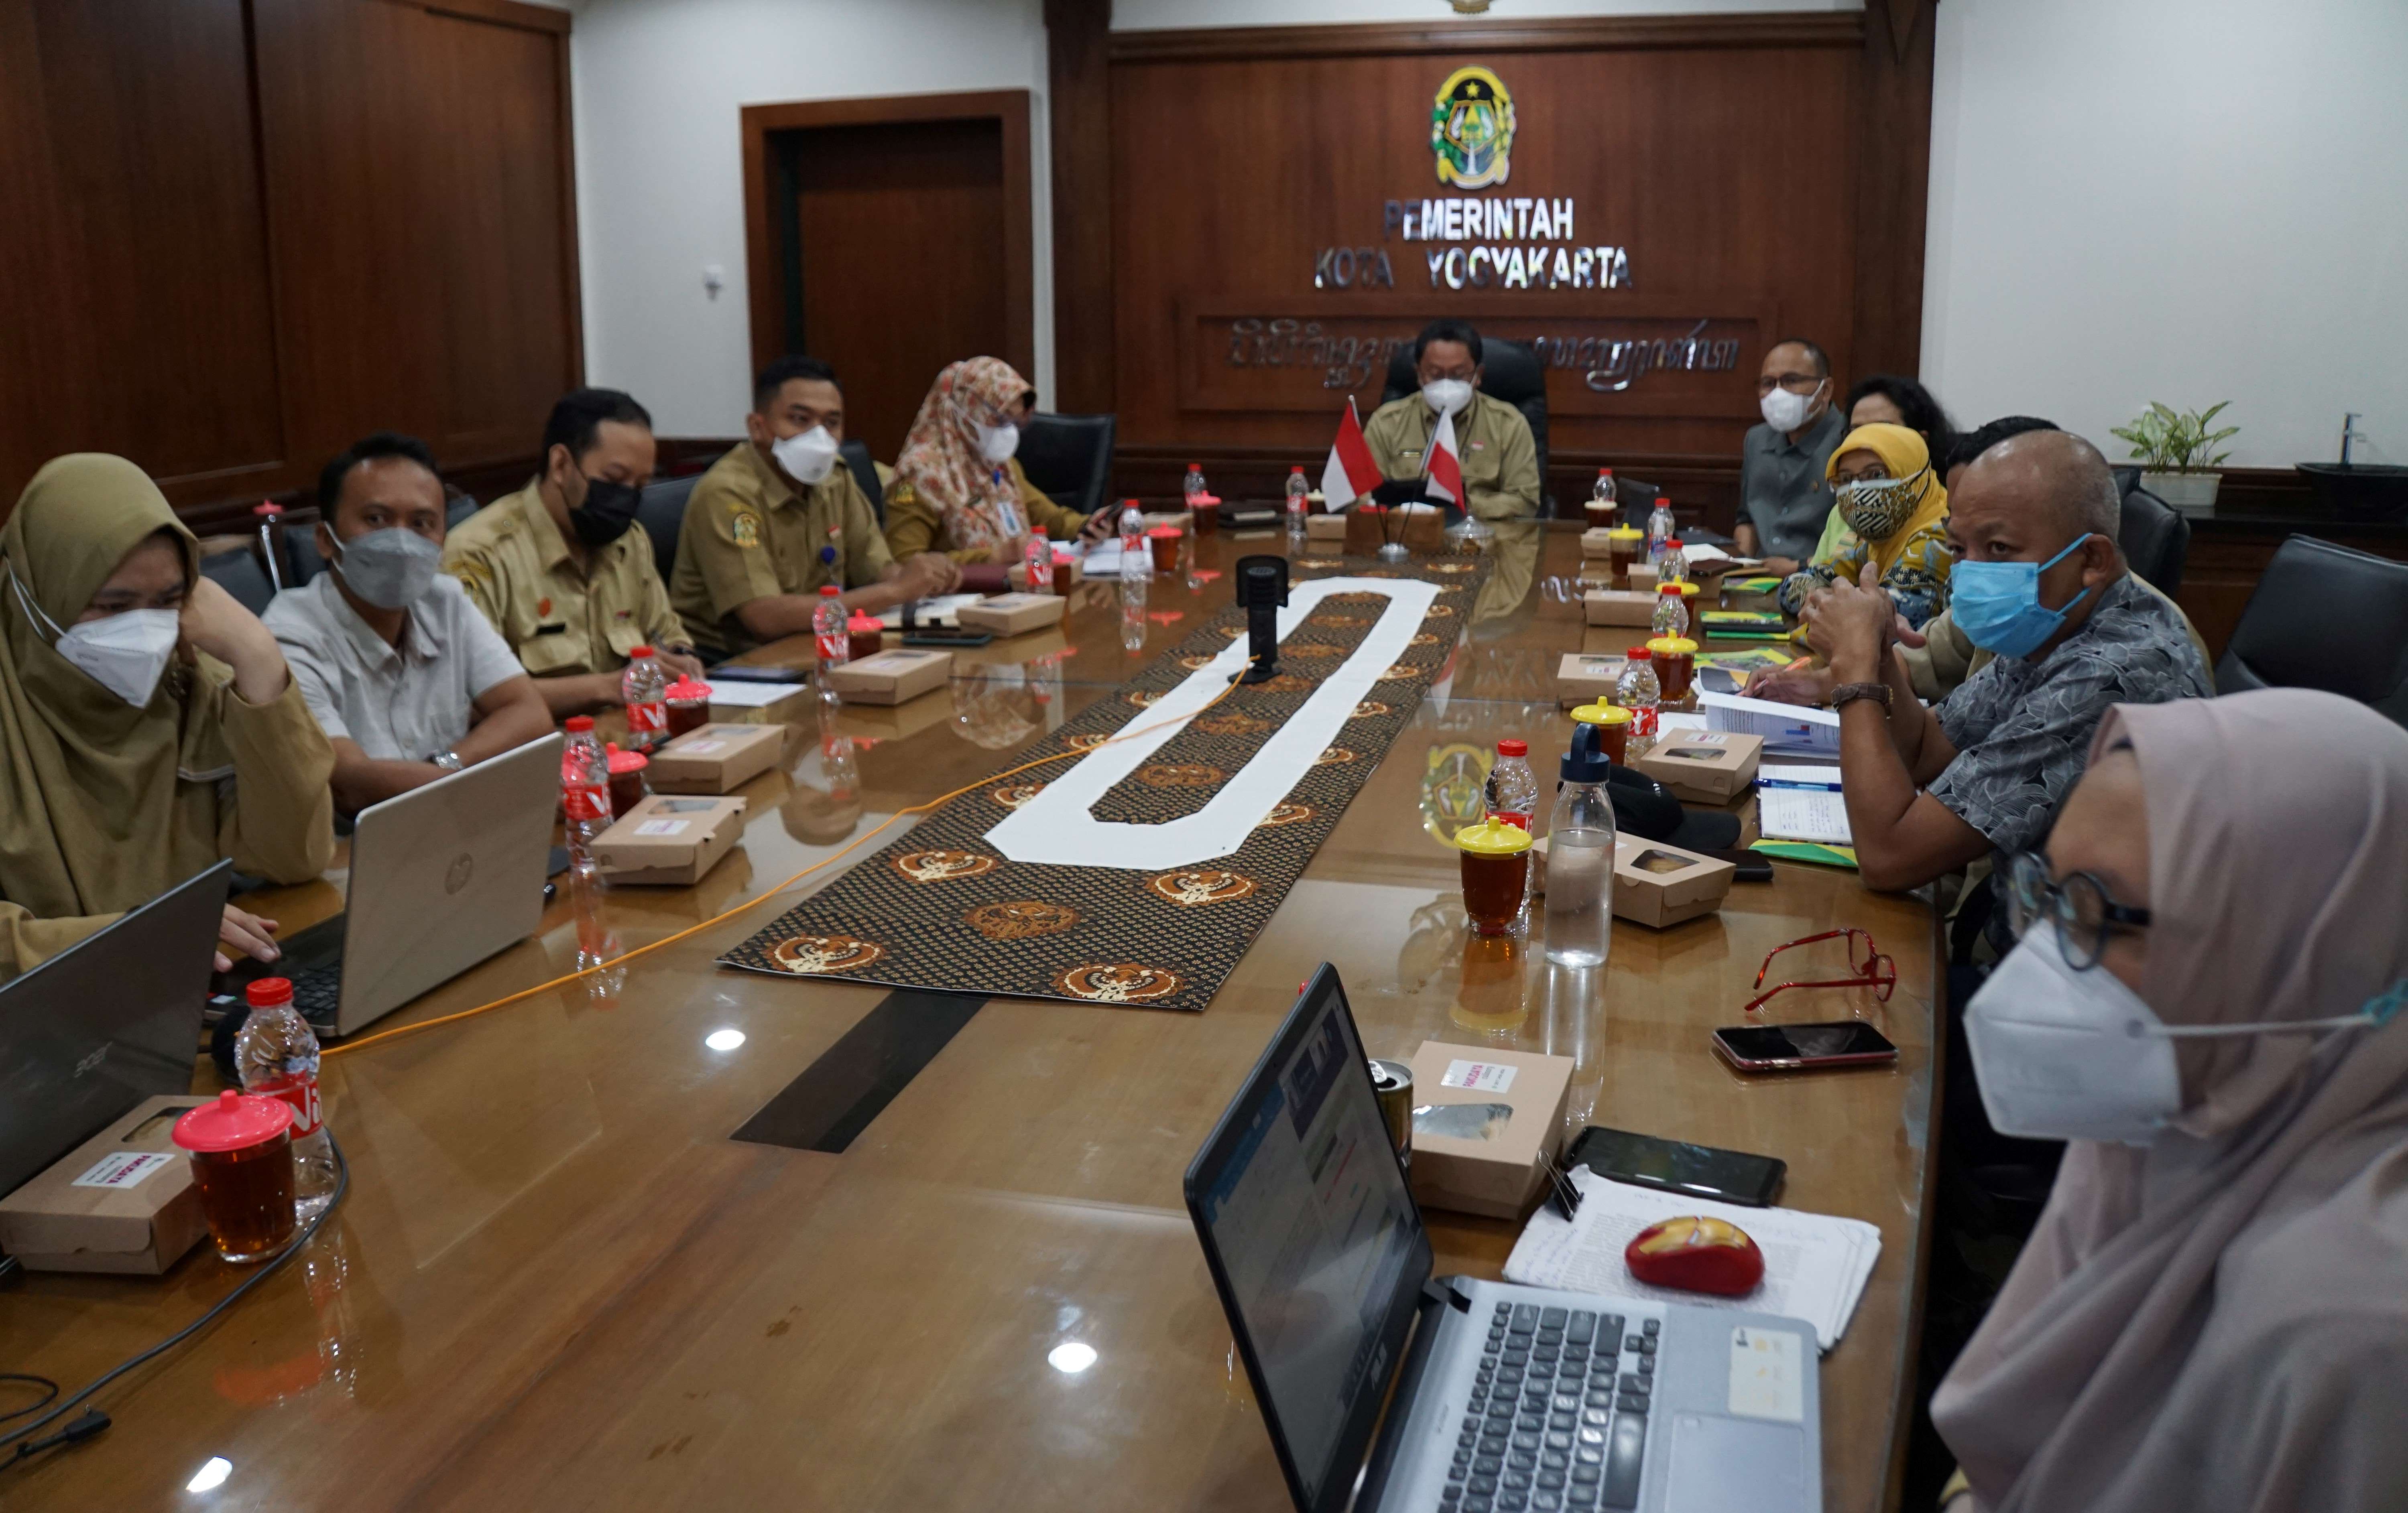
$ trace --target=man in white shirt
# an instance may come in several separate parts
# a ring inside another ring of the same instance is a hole
[[[551,733],[552,726],[544,700],[507,645],[453,578],[437,575],[446,524],[444,493],[432,456],[422,441],[379,432],[329,462],[320,478],[317,545],[331,565],[308,583],[278,595],[262,620],[274,632],[309,707],[337,755],[332,786],[337,807],[349,814]]]

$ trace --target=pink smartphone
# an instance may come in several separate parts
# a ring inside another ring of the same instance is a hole
[[[1898,1056],[1897,1048],[1871,1025],[1857,1020],[1827,1023],[1771,1026],[1730,1026],[1713,1031],[1714,1049],[1732,1067],[1746,1072],[1802,1070],[1892,1063]]]

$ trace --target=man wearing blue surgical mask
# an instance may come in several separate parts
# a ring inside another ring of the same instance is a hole
[[[417,439],[387,432],[369,436],[329,462],[319,479],[316,545],[330,565],[308,583],[279,594],[264,616],[336,755],[332,787],[337,807],[349,814],[551,733],[552,725],[543,699],[509,648],[454,579],[437,572],[446,533],[445,494],[430,451]]]
[[[1416,393],[1383,404],[1364,423],[1364,438],[1384,478],[1399,482],[1421,479],[1429,472],[1429,447],[1442,416],[1451,417],[1467,497],[1461,504],[1467,513],[1483,521],[1530,519],[1538,512],[1541,489],[1535,440],[1527,419],[1513,406],[1482,393],[1485,350],[1482,335],[1466,321],[1442,320],[1426,326],[1414,342]]]
[[[1957,627],[1995,658],[1932,708],[1920,705],[1894,645],[1894,608],[1879,589],[1840,581],[1808,598],[1809,642],[1829,661],[1840,721],[1845,801],[1863,882],[1879,890],[1913,889],[1995,852],[2011,855],[2040,844],[2067,792],[2081,774],[2092,733],[2110,707],[2210,695],[2210,677],[2179,612],[2131,577],[2116,544],[2121,500],[2106,462],[2090,443],[2065,432],[2037,431],[1999,443],[1967,467],[1952,498],[1947,534],[1955,557],[1952,612]]]

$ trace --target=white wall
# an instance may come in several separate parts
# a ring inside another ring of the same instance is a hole
[[[1053,393],[1053,302],[1046,51],[1039,0],[585,0],[574,7],[571,61],[588,380],[631,391],[651,409],[664,435],[732,435],[749,405],[751,352],[738,111],[742,105],[1016,87],[1031,90],[1037,388]],[[726,285],[715,300],[705,294],[703,268],[721,266]]]
[[[1292,24],[1337,24],[1401,21],[1441,23],[1454,16],[1444,0],[1114,0],[1112,24],[1114,31]],[[1862,0],[1496,0],[1489,11],[1476,20],[1513,20],[1608,15],[1682,14],[1862,9]]]
[[[2376,442],[2367,460],[2408,460],[2408,3],[2385,0],[1947,0],[1939,8],[1922,373],[1954,413],[1967,423],[2010,412],[2039,413],[2093,438],[2119,460],[2128,449],[2106,433],[2157,399],[2186,409],[2231,398],[2232,464],[2278,466],[2335,458],[2342,413],[2358,409]]]

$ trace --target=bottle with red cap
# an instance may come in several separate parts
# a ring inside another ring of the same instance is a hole
[[[1496,757],[1485,784],[1485,804],[1489,817],[1528,831],[1539,794],[1538,781],[1527,762],[1527,742],[1517,739],[1502,739],[1496,743]]]
[[[286,586],[280,542],[282,507],[268,500],[253,507],[252,514],[257,520],[260,550],[272,589],[280,592]]]
[[[1617,682],[1614,703],[1631,711],[1630,730],[1627,741],[1627,755],[1637,756],[1652,745],[1656,735],[1661,692],[1660,683],[1653,664],[1653,653],[1646,646],[1638,646],[1627,649],[1625,668]]]
[[[850,661],[849,617],[846,607],[840,601],[840,591],[837,585],[831,583],[821,586],[820,598],[812,615],[818,665],[823,670],[842,664]]]
[[[595,867],[590,846],[612,822],[608,760],[590,716],[575,716],[565,721],[566,741],[562,761],[563,807],[566,840],[573,864],[584,869]]]
[[[665,700],[666,678],[651,646],[633,647],[622,676],[622,690],[625,711],[627,749],[645,752],[666,737],[666,713]]]
[[[280,977],[252,980],[245,990],[250,1009],[236,1039],[234,1058],[244,1092],[280,1100],[291,1109],[296,1220],[307,1224],[331,1202],[337,1178],[330,1143],[324,1129],[319,1090],[320,1047],[309,1025],[294,1006],[291,981]]]

